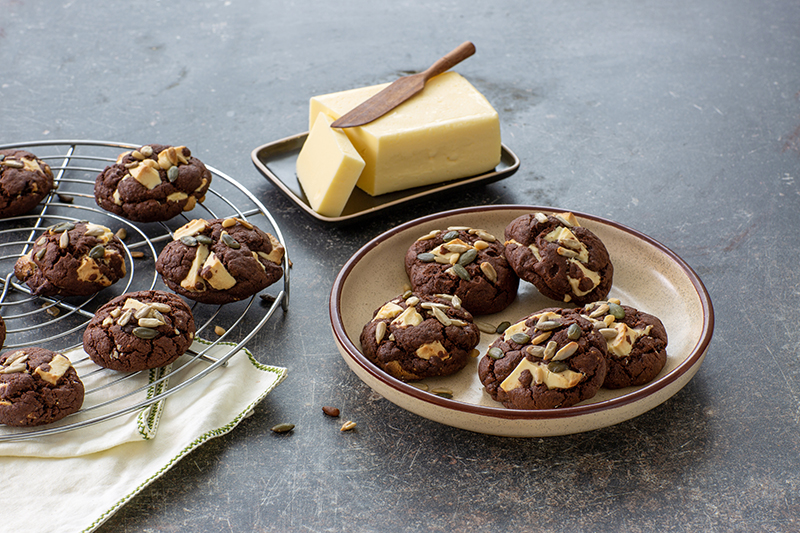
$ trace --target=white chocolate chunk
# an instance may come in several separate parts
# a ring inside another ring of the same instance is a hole
[[[205,281],[200,275],[201,269],[209,254],[209,250],[207,246],[203,244],[198,244],[192,264],[186,277],[180,284],[184,289],[195,292],[205,290]],[[202,288],[198,288],[198,284],[202,285]]]
[[[228,271],[213,251],[212,251],[204,262],[201,268],[201,272],[203,272],[203,277],[214,289],[221,290],[225,290],[231,288],[236,284],[236,280]]]
[[[57,382],[71,366],[70,360],[61,354],[56,354],[50,363],[49,362],[50,370],[45,372],[41,367],[37,367],[33,372],[49,383],[55,385]]]
[[[173,234],[173,240],[178,240],[184,236],[191,236],[203,232],[208,227],[206,221],[202,219],[194,219],[177,229]]]
[[[373,320],[387,319],[396,317],[403,312],[403,308],[395,303],[391,302],[385,303],[378,312]]]
[[[500,384],[500,388],[507,392],[522,386],[519,380],[520,374],[525,370],[529,370],[532,375],[532,383],[539,384],[544,383],[550,389],[567,389],[575,386],[583,380],[585,374],[577,372],[568,369],[558,373],[554,373],[548,369],[546,364],[541,364],[532,362],[524,358],[520,362],[511,374]]]
[[[424,344],[417,349],[415,353],[420,358],[428,361],[431,357],[436,356],[443,360],[448,359],[449,355],[442,344],[438,341],[433,341],[433,342]]]
[[[151,190],[161,184],[161,178],[155,161],[151,159],[146,159],[137,166],[129,170],[130,173],[133,178],[149,190]]]
[[[391,323],[401,327],[417,326],[424,321],[423,317],[418,313],[414,307],[408,307],[398,316]]]

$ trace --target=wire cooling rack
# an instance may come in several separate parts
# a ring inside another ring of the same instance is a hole
[[[68,352],[81,346],[83,331],[97,309],[115,296],[136,290],[166,289],[155,270],[155,262],[159,252],[172,238],[173,231],[192,219],[239,217],[272,234],[287,248],[281,232],[272,216],[258,199],[237,181],[207,164],[213,180],[204,201],[189,212],[161,223],[134,223],[99,208],[94,199],[94,179],[107,166],[114,163],[120,153],[140,147],[132,144],[88,140],[56,140],[0,145],[0,149],[22,149],[30,151],[51,166],[56,187],[41,204],[29,214],[0,220],[0,314],[6,323],[7,335],[3,350],[37,346],[60,352]],[[73,430],[143,410],[226,365],[228,360],[251,340],[279,308],[288,311],[290,279],[288,249],[283,258],[283,279],[250,299],[219,306],[189,302],[197,325],[196,337],[209,340],[208,346],[199,351],[191,351],[154,378],[151,371],[145,385],[131,391],[125,383],[137,373],[124,374],[96,366],[86,358],[72,363],[84,369],[78,373],[82,379],[91,378],[92,388],[87,388],[82,410],[53,424],[31,428],[0,427],[0,442],[21,440]],[[123,229],[126,267],[126,277],[90,297],[32,297],[27,286],[19,282],[13,272],[16,259],[28,252],[36,239],[53,224],[82,220],[104,225],[115,232]],[[180,372],[191,372],[195,376],[169,387],[169,378]]]

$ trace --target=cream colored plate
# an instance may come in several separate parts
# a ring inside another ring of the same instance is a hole
[[[424,380],[430,388],[443,387],[453,391],[453,399],[441,397],[395,379],[373,365],[360,352],[359,334],[376,308],[402,292],[408,281],[403,264],[404,251],[419,237],[433,230],[459,225],[485,229],[499,238],[503,237],[505,226],[518,216],[538,211],[560,212],[551,208],[507,205],[475,207],[439,213],[409,222],[372,239],[346,263],[335,280],[330,298],[330,314],[334,338],[346,363],[368,386],[398,406],[431,420],[466,430],[504,436],[533,437],[572,434],[610,426],[637,416],[664,402],[682,388],[695,374],[704,357],[713,332],[714,318],[712,303],[702,282],[687,264],[663,245],[632,229],[598,217],[574,212],[581,224],[595,233],[606,245],[614,265],[614,281],[610,296],[638,309],[657,316],[663,321],[669,337],[666,366],[654,381],[642,387],[613,390],[603,389],[593,398],[570,408],[547,410],[511,410],[494,401],[485,393],[477,375],[477,358],[455,376]],[[496,324],[506,321],[514,322],[542,308],[560,304],[543,296],[529,283],[521,282],[517,299],[510,307],[498,314],[475,317],[480,321]],[[482,356],[496,336],[483,333],[478,348]]]

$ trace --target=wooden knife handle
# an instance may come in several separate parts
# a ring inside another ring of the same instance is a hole
[[[465,59],[474,54],[476,50],[474,45],[470,41],[466,41],[437,61],[426,70],[423,73],[426,80],[431,78],[448,70]]]

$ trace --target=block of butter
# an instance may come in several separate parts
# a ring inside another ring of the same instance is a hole
[[[343,130],[366,164],[357,183],[358,187],[373,196],[395,191],[481,174],[495,168],[501,157],[500,127],[498,114],[484,96],[459,74],[450,71],[430,79],[422,91],[382,117],[366,125]],[[383,84],[313,97],[310,101],[309,128],[321,112],[335,120],[388,85]]]
[[[341,129],[331,129],[332,119],[320,112],[310,129],[309,134],[298,156],[296,167],[297,177],[313,210],[322,215],[336,218],[341,214],[366,164]]]

